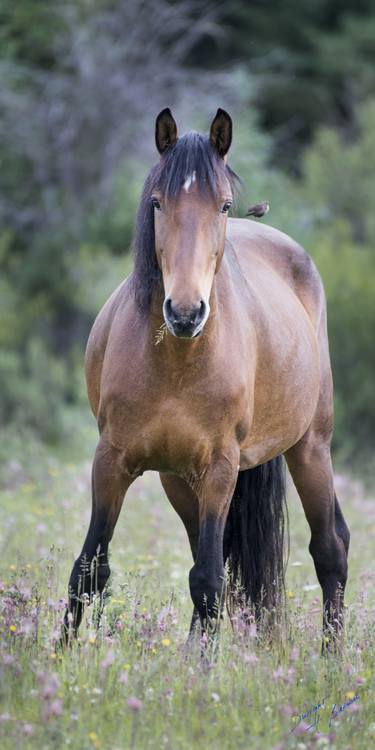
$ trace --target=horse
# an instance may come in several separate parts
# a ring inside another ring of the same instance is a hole
[[[284,456],[311,530],[310,549],[323,597],[323,642],[340,643],[343,629],[343,600],[346,581],[349,532],[335,493],[330,446],[333,427],[333,389],[327,333],[325,293],[317,268],[303,248],[282,232],[253,220],[228,217],[238,179],[226,161],[232,138],[232,120],[228,113],[218,108],[207,136],[193,131],[179,137],[172,113],[167,107],[156,118],[155,139],[160,158],[146,179],[138,211],[133,243],[134,270],[110,296],[94,322],[88,341],[85,362],[88,396],[100,433],[92,468],[92,514],[87,535],[70,577],[68,606],[64,622],[65,633],[76,634],[86,602],[103,593],[110,574],[108,549],[127,489],[144,471],[158,471],[166,495],[185,526],[194,562],[188,578],[194,609],[191,628],[214,632],[221,618],[225,599],[237,588],[246,604],[272,612],[284,583],[285,499]]]

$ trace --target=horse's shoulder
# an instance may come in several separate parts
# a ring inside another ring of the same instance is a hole
[[[108,340],[114,319],[120,308],[126,301],[129,294],[130,282],[130,277],[128,277],[117,287],[107,300],[99,312],[94,322],[90,332],[86,348],[85,357],[85,370],[88,395],[93,412],[96,414],[98,408],[100,393],[100,384],[102,368],[103,363]]]

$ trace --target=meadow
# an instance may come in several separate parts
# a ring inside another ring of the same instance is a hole
[[[208,666],[201,661],[198,649],[187,654],[184,648],[191,612],[187,573],[192,563],[183,525],[167,502],[156,474],[148,473],[130,488],[112,543],[111,561],[112,573],[106,605],[99,630],[95,627],[95,607],[86,610],[78,641],[63,654],[55,650],[66,600],[66,588],[71,566],[83,540],[90,513],[90,470],[96,429],[87,416],[72,422],[72,435],[63,451],[43,448],[25,436],[8,445],[9,457],[2,461],[0,506],[1,524],[0,625],[0,741],[2,750],[17,748],[44,749],[69,747],[79,750],[141,748],[189,749],[207,745],[220,749],[304,750],[319,748],[367,750],[375,746],[374,656],[375,571],[373,561],[375,534],[375,494],[360,482],[343,473],[336,476],[337,491],[352,534],[346,605],[346,640],[341,656],[320,657],[321,594],[308,550],[309,532],[299,501],[291,485],[288,491],[291,539],[287,581],[286,620],[278,629],[271,644],[258,633],[255,623],[245,628],[240,616],[231,626],[227,616],[222,624],[219,654]]]

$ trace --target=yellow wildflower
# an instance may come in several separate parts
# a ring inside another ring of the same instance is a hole
[[[162,641],[162,645],[166,647],[168,647],[170,644],[170,639],[168,638],[164,638]]]
[[[92,743],[96,748],[100,748],[101,744],[96,732],[95,733],[94,731],[89,733],[89,738]]]

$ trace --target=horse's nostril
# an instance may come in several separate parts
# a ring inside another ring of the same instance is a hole
[[[198,316],[197,316],[200,323],[204,318],[206,311],[206,305],[204,301],[202,299],[200,302]]]
[[[171,298],[167,298],[164,303],[165,313],[169,320],[170,318],[171,320],[173,311],[172,308],[172,303]]]

